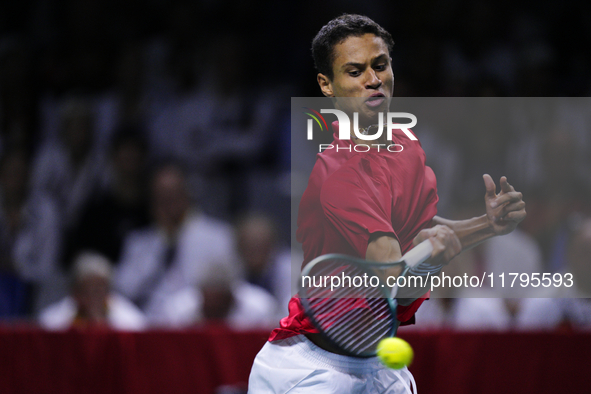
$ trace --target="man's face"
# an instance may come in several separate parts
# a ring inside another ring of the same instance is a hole
[[[77,281],[74,292],[74,296],[77,302],[80,315],[83,316],[91,321],[98,322],[107,318],[107,305],[109,293],[109,281],[108,279],[98,275],[91,275]]]
[[[152,182],[152,207],[154,218],[158,224],[168,230],[174,230],[182,221],[190,206],[189,199],[185,184],[185,180],[181,174],[173,168],[166,168],[160,170],[155,176]]]
[[[362,36],[351,36],[335,46],[334,50],[333,73],[332,80],[322,74],[318,74],[318,81],[325,97],[357,97],[362,99],[356,100],[337,100],[336,107],[347,112],[359,112],[361,118],[374,118],[376,113],[387,110],[388,100],[392,95],[394,80],[388,48],[384,40],[373,34],[366,34]]]
[[[270,262],[271,255],[273,251],[275,240],[272,225],[268,224],[265,220],[252,219],[238,227],[237,236],[237,249],[244,262],[249,273],[257,275],[263,273],[265,269]]]

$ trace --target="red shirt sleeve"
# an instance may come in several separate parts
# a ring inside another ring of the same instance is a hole
[[[412,302],[410,305],[406,306],[398,305],[397,308],[397,318],[400,322],[401,326],[413,324],[415,323],[414,315],[424,301],[430,297],[430,290],[424,296]]]
[[[288,316],[281,319],[279,328],[275,328],[270,335],[269,341],[281,340],[298,334],[315,333],[319,332],[314,326],[304,311],[299,295],[296,295],[290,299],[288,306],[289,312]]]

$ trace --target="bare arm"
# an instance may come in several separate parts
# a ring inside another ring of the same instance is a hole
[[[400,245],[395,237],[385,235],[376,238],[369,243],[366,252],[366,259],[369,260],[381,262],[390,262],[399,260],[402,256]]]
[[[373,239],[368,245],[366,253],[366,260],[381,262],[391,262],[399,260],[402,256],[400,245],[396,238],[386,235]],[[401,273],[402,269],[401,267],[392,267],[385,273],[389,276],[397,276]]]
[[[465,220],[450,220],[435,216],[432,221],[432,225],[446,225],[454,231],[460,240],[462,251],[469,249],[496,235],[489,223],[486,215],[480,216]]]
[[[430,240],[433,246],[432,256],[426,263],[436,266],[445,264],[461,251],[460,241],[454,232],[447,226],[440,225],[420,232],[425,238]],[[385,235],[372,240],[368,245],[366,253],[366,259],[375,261],[386,262],[390,262],[400,260],[402,256],[400,245],[396,239],[391,236]],[[424,295],[427,289],[426,288],[403,288],[399,293],[398,302],[402,305],[408,305],[418,298]],[[397,266],[386,270],[385,275],[395,277],[399,276],[403,267]]]
[[[385,235],[375,239],[368,244],[366,255],[366,259],[369,260],[383,262],[399,261],[402,256],[400,245],[396,238]],[[386,270],[385,276],[398,277],[402,271],[402,267],[396,266]],[[398,302],[403,305],[409,305],[414,300],[407,296],[403,299],[398,299]],[[425,293],[425,289],[418,289],[417,294],[412,293],[418,298]]]

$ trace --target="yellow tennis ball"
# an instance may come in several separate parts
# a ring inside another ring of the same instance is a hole
[[[377,355],[382,363],[386,366],[393,369],[401,369],[410,364],[413,358],[413,350],[409,343],[402,339],[395,337],[382,339],[378,344],[377,349]]]

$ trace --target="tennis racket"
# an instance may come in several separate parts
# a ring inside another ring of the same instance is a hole
[[[430,257],[433,249],[431,242],[427,239],[407,253],[398,261],[385,263],[369,261],[339,254],[329,254],[318,257],[306,265],[302,272],[299,284],[299,293],[305,312],[322,335],[334,346],[346,354],[358,357],[376,356],[377,345],[381,339],[395,335],[399,324],[396,315],[397,302],[395,298],[398,290],[397,286],[388,286],[392,280],[387,278],[387,270],[393,267],[401,267],[402,271],[399,276],[405,276],[411,268],[416,267]]]

